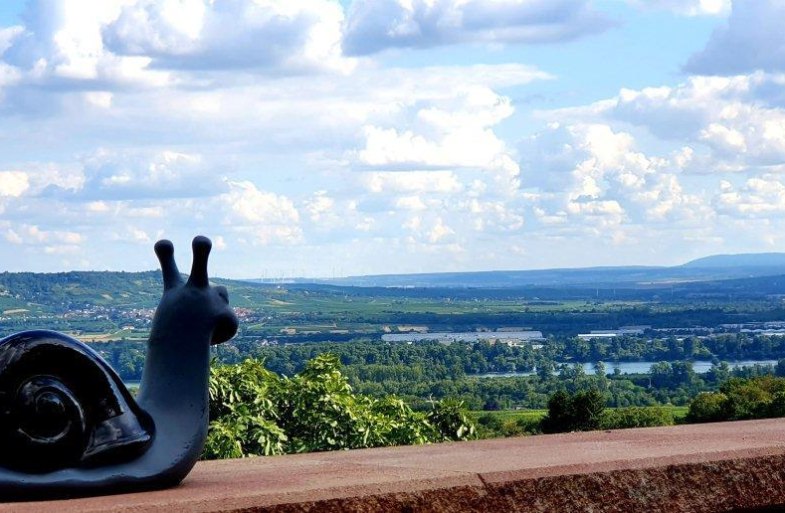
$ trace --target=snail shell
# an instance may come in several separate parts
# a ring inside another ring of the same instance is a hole
[[[152,441],[154,430],[152,419],[138,406],[117,375],[97,353],[79,341],[53,331],[38,330],[22,332],[0,340],[0,465],[10,469],[34,473],[47,472],[70,467],[92,467],[108,461],[119,462],[133,459],[146,451]]]

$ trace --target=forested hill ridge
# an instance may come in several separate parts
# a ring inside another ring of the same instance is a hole
[[[785,294],[785,253],[724,255],[702,258],[676,267],[599,267],[595,268],[360,276],[328,280],[299,279],[280,283],[215,279],[229,288],[233,306],[251,308],[268,306],[274,310],[329,310],[334,298],[342,301],[348,297],[393,297],[563,300],[568,299],[629,299],[656,300],[661,297],[670,300],[719,297],[756,298]],[[102,307],[127,310],[154,308],[161,296],[160,271],[132,272],[94,272],[74,271],[59,273],[0,273],[0,313],[21,310],[37,313],[60,313],[75,309]],[[280,301],[284,289],[287,295],[285,304]]]
[[[675,283],[716,281],[766,276],[785,275],[785,253],[756,253],[754,254],[718,255],[696,259],[678,266],[628,266],[548,269],[538,270],[516,270],[375,275],[370,275],[318,280],[302,278],[287,281],[298,283],[319,283],[343,286],[381,287],[513,288],[526,287],[635,287],[653,285],[670,285]]]
[[[163,291],[160,271],[129,272],[95,271],[73,271],[60,273],[0,272],[0,314],[22,310],[34,313],[62,313],[71,310],[106,308],[117,310],[152,309],[158,304]],[[258,306],[276,296],[276,286],[265,286],[217,278],[213,281],[227,286],[235,294],[231,301],[234,306]]]
[[[734,254],[714,255],[693,260],[682,265],[682,267],[697,268],[761,268],[780,269],[785,268],[785,253],[752,253],[750,254]]]

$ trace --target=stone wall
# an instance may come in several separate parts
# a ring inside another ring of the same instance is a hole
[[[172,490],[62,501],[0,504],[0,512],[30,513],[149,512],[432,512],[463,511],[486,512],[680,512],[785,511],[785,420],[769,420],[541,436],[458,443],[217,461],[200,463],[182,485]]]

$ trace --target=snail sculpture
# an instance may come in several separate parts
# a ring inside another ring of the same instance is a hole
[[[227,341],[236,333],[238,321],[228,303],[228,294],[223,286],[209,286],[207,264],[211,243],[206,237],[198,236],[193,241],[193,264],[189,279],[185,284],[175,264],[173,244],[165,239],[156,243],[155,250],[162,268],[164,291],[153,320],[142,379],[136,400],[127,390],[115,372],[89,347],[63,334],[42,330],[22,332],[0,340],[0,501],[20,500],[97,495],[164,488],[179,483],[193,467],[204,445],[208,424],[209,346]]]

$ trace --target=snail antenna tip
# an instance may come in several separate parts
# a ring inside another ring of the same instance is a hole
[[[207,264],[210,251],[212,247],[212,243],[209,238],[199,235],[193,239],[192,245],[193,253],[193,259],[192,268],[188,283],[197,287],[204,287],[209,285],[209,281],[207,271]]]
[[[182,279],[174,259],[174,247],[171,241],[167,240],[160,240],[155,244],[154,249],[161,266],[164,284],[164,290],[170,289],[182,283]]]

